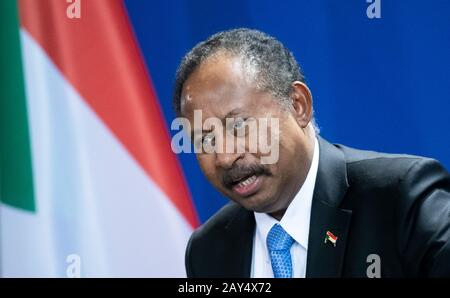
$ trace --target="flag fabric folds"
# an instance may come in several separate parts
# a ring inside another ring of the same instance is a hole
[[[78,270],[81,277],[138,277],[171,277],[184,276],[184,252],[187,241],[198,221],[190,195],[178,161],[170,147],[170,140],[157,98],[122,1],[99,0],[82,2],[81,18],[69,18],[67,14],[68,2],[59,0],[22,0],[18,1],[2,1],[0,10],[2,26],[0,127],[0,275],[5,276],[38,276],[65,277]]]

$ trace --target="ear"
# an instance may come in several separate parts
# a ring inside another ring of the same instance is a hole
[[[312,96],[311,92],[307,86],[308,85],[298,81],[292,82],[292,91],[291,93],[292,105],[294,109],[294,115],[299,125],[304,128],[308,125],[311,120],[312,116]]]

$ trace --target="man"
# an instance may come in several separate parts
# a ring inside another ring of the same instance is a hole
[[[341,145],[332,145],[318,135],[313,115],[312,95],[293,55],[276,39],[256,30],[238,29],[218,33],[193,48],[183,59],[177,73],[174,97],[174,105],[178,115],[194,123],[195,111],[201,111],[204,118],[217,118],[225,124],[227,118],[242,119],[233,123],[231,131],[238,130],[250,119],[270,118],[279,120],[277,136],[279,157],[276,163],[265,164],[260,161],[266,155],[260,152],[220,150],[196,153],[202,172],[215,187],[234,202],[224,207],[193,234],[186,249],[186,268],[188,277],[429,277],[450,276],[450,176],[436,160],[406,155],[396,155],[357,150]],[[200,132],[201,142],[221,147],[230,134],[218,134],[210,129]]]

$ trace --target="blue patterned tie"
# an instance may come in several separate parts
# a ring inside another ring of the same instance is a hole
[[[295,241],[279,224],[275,224],[271,229],[268,234],[267,239],[267,245],[269,253],[271,259],[271,263],[273,272],[275,278],[292,278],[292,264],[290,252],[291,247]]]

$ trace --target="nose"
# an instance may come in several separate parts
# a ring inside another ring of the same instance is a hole
[[[219,167],[225,169],[230,169],[236,161],[243,157],[244,153],[227,153],[223,152],[225,153],[216,153],[216,160],[215,158],[216,167]]]
[[[215,154],[215,163],[218,168],[228,169],[232,168],[234,163],[238,160],[244,156],[243,150],[239,151],[236,144],[234,138],[232,141],[229,136],[217,136],[216,139],[217,150]],[[227,145],[231,145],[231,148],[227,148]]]

